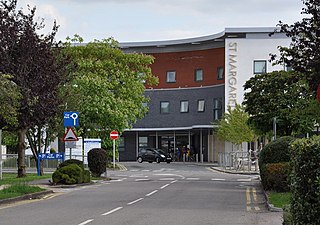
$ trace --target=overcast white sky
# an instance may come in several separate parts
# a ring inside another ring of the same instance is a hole
[[[227,27],[247,27],[276,26],[279,20],[291,24],[301,19],[302,0],[18,0],[19,6],[25,8],[27,4],[37,7],[37,13],[38,17],[44,18],[47,27],[51,27],[55,18],[60,27],[56,40],[64,40],[68,36],[72,36],[77,33],[84,38],[85,42],[104,38],[113,37],[120,42],[152,41],[161,40],[182,39],[187,38],[204,36],[218,33],[223,31]]]

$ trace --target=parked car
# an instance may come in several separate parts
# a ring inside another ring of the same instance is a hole
[[[155,162],[159,163],[161,162],[165,162],[169,163],[172,161],[172,157],[171,156],[160,149],[151,148],[148,148],[144,149],[140,149],[137,159],[138,162],[141,163],[144,161],[148,161],[150,163]]]

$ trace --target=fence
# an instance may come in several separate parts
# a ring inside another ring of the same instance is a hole
[[[256,156],[255,151],[250,150],[248,151],[239,151],[224,153],[218,153],[219,159],[218,164],[219,162],[219,167],[223,167],[226,170],[247,171],[257,171],[258,169],[258,159]]]
[[[2,166],[4,170],[9,169],[17,169],[17,163],[18,155],[16,154],[4,154],[2,160]],[[43,164],[43,168],[46,169],[56,169],[58,166],[62,161],[61,159],[57,160],[44,160]],[[25,161],[26,169],[36,169],[36,162],[33,156],[29,155],[26,155],[25,157]],[[72,155],[71,158],[73,159],[77,159],[82,161],[87,162],[87,156],[77,155]],[[67,155],[65,156],[65,160],[70,159],[70,157],[71,156]],[[87,166],[85,162],[85,167]]]

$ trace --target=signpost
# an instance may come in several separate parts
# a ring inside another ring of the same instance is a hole
[[[115,168],[115,140],[118,139],[119,135],[117,131],[114,130],[110,132],[110,138],[113,139],[113,168]]]

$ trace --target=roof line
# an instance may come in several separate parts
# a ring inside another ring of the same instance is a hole
[[[274,31],[279,28],[273,27],[244,27],[234,28],[230,27],[232,28],[225,28],[225,30],[221,32],[215,34],[204,36],[191,38],[181,39],[172,40],[156,41],[131,42],[123,42],[119,43],[119,44],[121,48],[140,47],[145,47],[152,46],[163,47],[171,45],[186,44],[192,43],[197,44],[198,42],[211,41],[217,39],[223,39],[227,37],[227,34],[238,33],[270,33]]]

